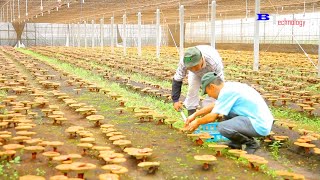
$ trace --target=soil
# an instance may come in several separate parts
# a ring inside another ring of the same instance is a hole
[[[76,100],[95,106],[100,114],[106,117],[101,123],[107,123],[114,124],[117,129],[127,136],[127,139],[131,141],[134,147],[146,147],[153,148],[154,151],[150,161],[161,161],[160,169],[154,174],[149,175],[137,167],[137,163],[135,159],[125,156],[128,160],[122,164],[130,170],[126,175],[122,175],[122,179],[209,179],[273,179],[262,172],[257,172],[248,168],[247,165],[223,156],[218,158],[217,162],[212,165],[209,170],[205,171],[200,168],[203,166],[194,160],[193,156],[199,154],[213,154],[214,152],[205,147],[198,146],[183,134],[164,125],[156,125],[156,122],[152,122],[140,123],[133,117],[133,113],[125,111],[124,114],[119,115],[115,108],[119,107],[118,103],[111,100],[108,96],[101,93],[88,92],[87,90],[82,90],[79,95],[73,91],[74,87],[65,84],[66,78],[59,79],[59,72],[54,71],[50,66],[42,64],[42,69],[48,69],[50,75],[56,75],[55,82],[61,83],[60,91],[66,93]],[[50,140],[63,141],[65,144],[57,149],[61,154],[75,153],[81,153],[81,149],[75,146],[80,141],[77,139],[69,139],[68,135],[63,131],[68,127],[74,125],[79,125],[92,132],[96,140],[96,145],[107,145],[120,152],[120,149],[112,145],[103,135],[100,130],[90,123],[83,117],[67,107],[62,102],[50,97],[50,104],[59,103],[61,111],[65,113],[65,117],[69,120],[61,126],[52,125],[52,122],[45,118],[38,118],[36,122],[38,124],[34,130],[37,134],[34,138],[40,137],[46,140]],[[281,156],[280,160],[273,160],[269,152],[263,148],[256,153],[266,158],[269,162],[268,166],[275,170],[284,169],[291,169],[295,172],[305,175],[307,179],[319,179],[319,157],[312,155],[312,159],[300,154],[290,144],[280,149]],[[36,168],[44,170],[46,178],[61,173],[54,169],[57,163],[49,163],[45,157],[38,155],[36,160],[31,160],[31,154],[25,153],[21,156],[22,160],[21,165],[14,165],[20,175],[31,174],[37,174]],[[100,167],[105,164],[90,153],[79,161],[84,162],[90,162]],[[275,126],[273,131],[279,134],[283,133],[292,139],[296,139],[297,133],[290,130],[288,131],[284,128]],[[97,179],[97,175],[105,172],[99,168],[85,174],[86,179]],[[28,79],[34,87],[39,87],[24,68],[20,66],[23,73],[28,74]],[[27,95],[22,95],[19,100],[31,100]],[[69,175],[75,177],[74,172]],[[43,115],[38,109],[39,115]],[[285,160],[288,160],[287,165]]]

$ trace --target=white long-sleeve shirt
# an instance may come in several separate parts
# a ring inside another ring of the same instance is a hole
[[[193,73],[201,78],[202,76],[208,72],[214,72],[218,75],[224,79],[223,71],[223,67],[222,60],[219,54],[216,49],[215,50],[212,46],[206,45],[199,45],[197,46],[196,46],[200,51],[205,61],[204,66],[202,69],[196,72],[193,72]],[[181,58],[179,63],[175,74],[173,78],[177,81],[181,81],[186,77],[187,73],[187,69],[184,64],[183,58]]]

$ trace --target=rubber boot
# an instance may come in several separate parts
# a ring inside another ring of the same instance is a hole
[[[232,149],[240,149],[241,150],[242,149],[242,145],[233,141],[229,141],[231,142],[227,142],[223,143],[223,145],[227,145],[228,146]]]
[[[246,145],[245,152],[246,150],[248,154],[253,154],[255,153],[257,149],[259,149],[260,146],[258,142],[251,137],[248,137],[238,132],[236,132],[232,137],[231,139],[234,141],[239,143],[240,144],[244,144]]]
[[[189,116],[196,112],[196,109],[190,109],[192,110],[188,110],[188,116]]]

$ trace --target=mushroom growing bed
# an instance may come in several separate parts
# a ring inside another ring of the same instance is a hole
[[[165,63],[160,62],[155,65],[153,60],[145,61],[134,57],[121,58],[118,54],[101,56],[99,51],[92,49],[92,53],[83,54],[88,50],[53,48],[35,47],[33,50],[50,58],[55,57],[55,61],[47,60],[31,55],[25,55],[13,49],[6,49],[4,57],[0,61],[0,83],[8,92],[9,97],[0,103],[0,119],[3,123],[0,135],[2,147],[12,144],[16,144],[24,148],[2,150],[0,154],[5,154],[10,156],[9,162],[19,156],[22,166],[13,165],[21,177],[25,176],[24,172],[29,172],[33,175],[46,173],[39,178],[52,179],[64,179],[63,174],[71,178],[79,177],[89,179],[129,179],[133,177],[139,178],[164,179],[182,178],[197,179],[210,179],[213,175],[222,179],[272,179],[262,171],[254,171],[263,164],[269,167],[269,159],[254,162],[257,158],[252,158],[253,170],[238,164],[238,160],[231,156],[244,157],[245,151],[224,151],[225,146],[202,143],[211,136],[204,135],[195,137],[194,141],[202,141],[201,146],[192,146],[192,142],[185,135],[173,129],[160,125],[165,123],[174,128],[181,121],[169,110],[156,107],[160,104],[171,108],[170,93],[170,88],[165,86],[159,81],[150,83],[143,77],[137,81],[135,74],[125,75],[126,71],[142,74],[147,73],[153,82],[158,77],[169,81],[175,71],[163,68]],[[318,153],[318,138],[311,138],[309,131],[301,131],[302,135],[307,137],[292,138],[291,134],[280,133],[276,131],[270,138],[270,146],[273,142],[280,141],[285,144],[280,152],[284,150],[296,140],[300,143],[314,143],[315,147],[309,147],[308,156],[313,156]],[[292,101],[285,97],[272,97],[274,105],[290,106]],[[310,115],[315,115],[314,104],[308,101],[302,101],[305,105],[314,107],[302,109]],[[294,132],[299,130],[299,126],[292,124],[283,124],[283,128]],[[253,81],[262,86],[266,80],[256,74]],[[206,170],[213,161],[212,171],[204,171],[198,167],[198,161]],[[310,170],[305,175],[309,178],[319,174]],[[264,150],[258,151],[268,158],[269,152]],[[168,58],[168,66],[172,66],[177,61],[172,61]],[[14,72],[19,75],[15,76],[7,71],[7,67]],[[22,76],[26,87],[21,89]],[[31,153],[36,155],[36,159],[30,160]],[[208,156],[193,158],[195,154]],[[281,163],[275,162],[278,166],[285,168]],[[60,126],[51,122],[62,122]],[[134,64],[137,59],[141,64]],[[304,163],[309,161],[301,158]],[[124,72],[118,74],[118,69]],[[301,95],[308,96],[308,92]],[[111,85],[112,82],[118,86]],[[68,66],[62,65],[65,62]],[[3,114],[3,110],[8,114]]]

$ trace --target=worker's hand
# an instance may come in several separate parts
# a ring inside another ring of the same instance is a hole
[[[174,105],[173,105],[175,110],[178,111],[182,109],[183,105],[181,101],[177,101],[179,102],[175,102]]]
[[[188,128],[187,126],[188,131],[192,132],[198,128],[200,124],[198,123],[198,119],[193,121],[188,125]]]
[[[188,117],[187,118],[185,124],[185,126],[187,126],[196,119],[195,113],[194,113]]]

